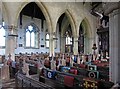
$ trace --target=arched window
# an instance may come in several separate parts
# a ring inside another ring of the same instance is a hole
[[[73,44],[72,43],[73,39],[72,36],[71,38],[72,34],[70,30],[67,30],[65,34],[66,38],[64,39],[66,40],[65,45],[65,51],[66,53],[71,52],[73,52],[73,48],[72,50]]]
[[[25,36],[26,39],[25,40],[26,47],[34,48],[38,48],[39,43],[38,45],[39,41],[39,33],[38,29],[34,24],[30,24],[30,26],[29,24],[25,30],[26,33],[25,34],[26,38]]]
[[[71,36],[70,32],[66,31],[66,45],[72,45],[72,37],[69,36]]]
[[[68,36],[66,38],[66,45],[72,45],[72,38]]]
[[[47,33],[45,37],[45,43],[46,41],[45,45],[46,43],[46,48],[49,48],[49,34]]]
[[[74,38],[72,36],[72,30],[70,24],[66,30],[64,36],[65,34],[65,52],[68,53],[73,52],[73,42]]]
[[[0,24],[0,41],[1,39],[0,43],[0,47],[5,47],[5,30]]]

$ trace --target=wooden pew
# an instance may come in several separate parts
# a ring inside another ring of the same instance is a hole
[[[62,86],[59,87],[63,87],[64,86],[65,87],[65,84],[64,84],[64,78],[65,76],[70,76],[74,78],[74,83],[72,88],[74,89],[75,87],[80,88],[81,87],[80,85],[82,84],[83,81],[82,79],[84,77],[79,75],[79,76],[78,75],[70,74],[70,73],[59,72],[59,71],[56,71],[56,75],[55,78],[57,78],[53,80],[53,78],[49,78],[49,79],[52,79],[52,81],[54,81],[54,83],[59,83],[61,85],[62,84]],[[51,71],[51,70],[47,69],[44,68],[44,70],[46,70],[46,71]],[[45,79],[47,74],[45,76]],[[80,82],[81,80],[82,82]],[[40,77],[41,75],[39,76]],[[47,73],[47,72],[46,72]],[[48,78],[48,77],[47,77]],[[79,82],[78,81],[79,81]],[[81,83],[81,84],[80,83]],[[69,88],[70,88],[70,87]]]
[[[37,74],[37,70],[38,70],[36,66],[29,65],[29,75],[32,75]]]
[[[98,68],[96,68],[99,73],[99,78],[97,79],[109,81],[109,69],[106,65],[105,67],[101,66],[95,66]],[[74,67],[72,67],[78,70],[78,75],[83,75],[87,77],[88,75],[88,71],[89,73],[87,66],[89,65],[86,65],[86,67],[78,67],[81,65],[77,64],[74,64]]]
[[[54,89],[54,88],[48,85],[41,82],[39,82],[33,78],[27,77],[25,75],[18,72],[16,75],[15,82],[16,80],[16,89],[20,88],[23,89],[26,87],[26,88],[31,89],[35,89],[33,88],[37,89],[35,88],[39,89],[37,88],[42,89]]]
[[[57,73],[56,78],[57,79],[54,79],[55,84],[56,82],[62,84],[64,86],[65,86],[64,81],[65,83],[64,77],[65,79],[65,76],[73,77],[74,78],[74,82],[72,88],[74,89],[79,88],[77,89],[81,88],[85,88],[84,87],[83,85],[85,81],[84,78],[88,78],[88,80],[91,79],[92,81],[96,81],[98,84],[98,89],[101,89],[101,85],[103,89],[104,88],[108,88],[107,87],[109,88],[112,87],[114,83],[110,82],[111,81],[106,81],[97,79],[91,78],[81,75],[76,75],[68,73],[56,71],[56,75]],[[49,69],[45,69],[43,70],[50,71]],[[90,81],[89,81],[90,83],[92,82]],[[50,79],[52,79],[51,77]],[[46,73],[47,73],[47,72],[46,71]],[[45,75],[45,77],[46,77],[46,76]],[[69,81],[70,81],[70,80],[69,79]]]

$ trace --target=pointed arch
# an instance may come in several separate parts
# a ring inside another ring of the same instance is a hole
[[[91,27],[87,18],[85,17],[81,22],[79,28],[79,34],[80,33],[82,33],[83,40],[82,44],[83,42],[82,46],[85,54],[87,54],[91,52],[91,47],[93,46],[89,45],[93,43],[91,43],[92,41],[91,40],[92,36],[92,32]],[[80,32],[81,30],[80,29],[82,29],[83,32]],[[82,45],[78,43],[78,46]],[[79,35],[79,40],[80,38],[80,34]]]
[[[68,9],[65,11],[65,12],[70,22],[73,34],[74,36],[76,33],[76,27],[74,19],[72,15]]]
[[[49,48],[49,42],[50,36],[48,32],[45,36],[45,47],[48,48]]]
[[[90,37],[91,37],[92,33],[91,27],[89,22],[87,18],[86,17],[81,21],[80,25],[83,27],[84,31],[84,34]]]
[[[39,28],[34,22],[31,22],[27,23],[24,27],[24,29],[28,27],[27,26],[31,25],[35,27],[39,30]]]
[[[43,14],[45,17],[47,24],[48,28],[48,32],[51,28],[52,30],[51,20],[50,16],[46,7],[43,2],[42,2],[35,0],[35,2],[41,10]],[[16,24],[17,26],[17,20],[18,22],[19,15],[22,10],[27,4],[32,3],[30,2],[24,2],[20,5],[22,6],[18,9],[17,13],[18,12],[16,15],[15,25]]]
[[[2,11],[3,19],[6,25],[7,23],[8,25],[8,14],[9,16],[8,11],[3,1],[2,2]],[[1,12],[1,11],[0,10],[0,12]]]
[[[0,22],[1,20],[0,25],[0,36],[1,40],[0,45],[1,48],[5,48],[6,44],[6,37],[5,37],[7,33],[7,31],[5,27],[4,27],[7,23],[8,25],[8,12],[6,7],[3,1],[0,1],[1,6],[0,13],[0,14],[2,18],[0,18]],[[3,24],[3,22],[4,22],[4,23]],[[5,52],[5,49],[4,50]],[[1,51],[0,50],[0,52],[1,52]]]
[[[65,14],[67,17],[71,26],[72,30],[72,34],[75,35],[76,33],[76,28],[74,19],[71,13],[70,14],[70,10],[66,9],[65,11],[61,13],[57,20],[58,23],[58,21],[61,15],[65,13]],[[62,36],[64,33],[65,32],[62,32]],[[63,28],[62,31],[64,31]],[[57,27],[57,23],[56,24]]]
[[[39,29],[34,23],[30,23],[28,24],[24,27],[25,31],[25,47],[28,48],[39,48]]]

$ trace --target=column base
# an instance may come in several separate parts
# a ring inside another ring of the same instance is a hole
[[[3,75],[0,76],[2,79],[2,81],[5,81],[10,80],[9,67],[8,65],[5,65],[0,68],[2,68],[1,73]]]

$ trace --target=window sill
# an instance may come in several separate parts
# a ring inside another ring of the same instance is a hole
[[[40,49],[37,47],[23,47],[26,49]]]
[[[46,47],[46,49],[49,49],[49,47]]]
[[[5,46],[0,46],[0,49],[5,49]]]

